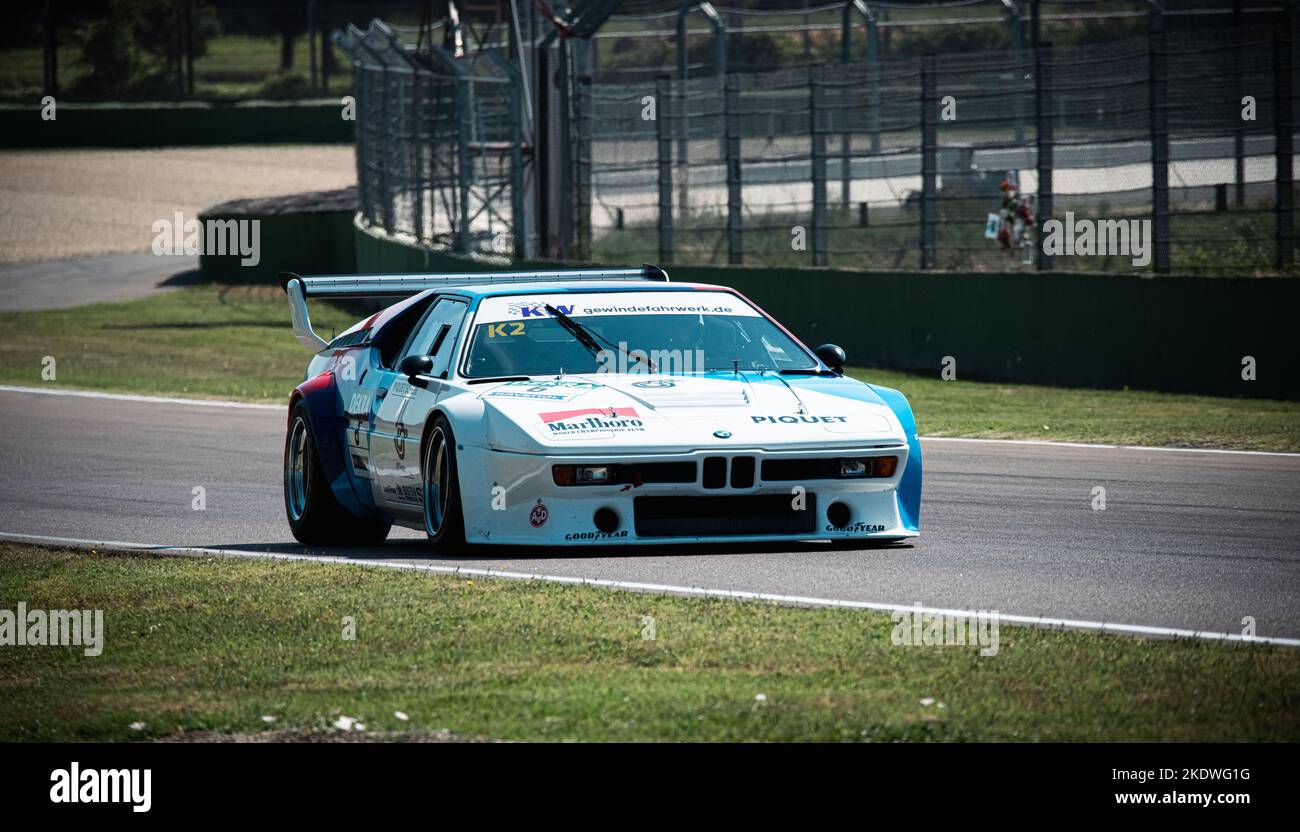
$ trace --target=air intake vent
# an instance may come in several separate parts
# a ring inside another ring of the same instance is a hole
[[[634,521],[638,537],[691,537],[812,534],[818,516],[815,495],[809,492],[804,510],[795,510],[788,495],[761,495],[662,497],[637,497],[634,501]]]

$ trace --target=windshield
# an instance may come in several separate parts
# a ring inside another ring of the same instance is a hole
[[[531,376],[604,372],[680,374],[725,370],[779,370],[815,368],[817,363],[784,332],[737,296],[720,292],[609,292],[586,294],[545,294],[486,298],[479,306],[464,371],[468,377]]]

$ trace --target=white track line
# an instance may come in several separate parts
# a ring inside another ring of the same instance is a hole
[[[172,397],[160,397],[57,388],[40,388],[4,385],[0,385],[0,392],[61,396],[136,402],[175,404],[183,405],[245,409],[285,411],[288,405],[251,403],[246,402]]]
[[[972,611],[910,605],[845,600],[744,591],[517,572],[500,570],[389,561],[359,561],[336,556],[302,555],[244,550],[170,546],[118,541],[105,541],[55,536],[0,532],[0,540],[53,547],[147,552],[171,556],[222,556],[255,559],[310,562],[384,568],[444,574],[593,586],[650,593],[774,602],[788,605],[873,610],[881,612],[904,612],[962,617],[970,615]],[[1300,639],[1256,636],[1139,625],[998,613],[998,622],[1056,629],[1066,629],[1158,637],[1181,638],[1300,647]]]
[[[0,392],[78,397],[112,400],[261,410],[284,411],[287,405],[250,403],[246,402],[149,396],[56,388],[42,388],[6,385],[0,385]],[[1189,448],[1115,445],[1044,440],[1005,439],[922,436],[921,440],[928,442],[995,443],[1035,446],[1187,453],[1202,453],[1292,457],[1300,457],[1300,453],[1203,448]]]

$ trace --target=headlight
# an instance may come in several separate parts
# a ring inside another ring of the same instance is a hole
[[[613,480],[613,469],[607,465],[554,465],[553,470],[553,479],[556,485],[561,486],[610,484]]]
[[[871,470],[867,460],[861,459],[845,459],[840,461],[840,468],[839,475],[846,478],[867,476]]]
[[[840,478],[887,478],[893,476],[897,468],[898,456],[881,456],[880,457],[848,458],[839,460],[839,470],[838,474]]]

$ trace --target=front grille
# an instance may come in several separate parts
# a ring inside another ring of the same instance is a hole
[[[809,534],[813,532],[817,515],[815,495],[810,493],[802,510],[795,510],[789,494],[692,497],[663,496],[636,497],[634,501],[634,522],[638,537],[670,537]]]
[[[637,485],[651,483],[694,483],[696,479],[696,465],[694,461],[682,462],[634,463],[623,463],[612,466],[611,484],[628,484]]]
[[[732,488],[740,489],[752,487],[754,483],[755,465],[755,458],[746,456],[739,456],[732,459],[732,467],[731,482]]]
[[[707,457],[704,461],[702,483],[704,488],[709,489],[723,488],[726,484],[727,477],[726,473],[727,463],[725,457]]]

